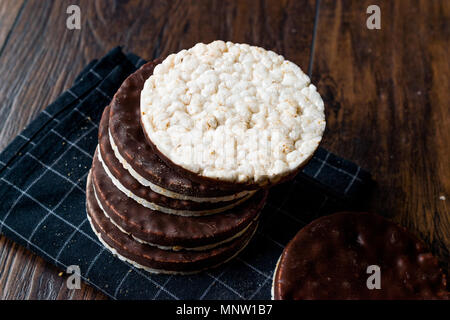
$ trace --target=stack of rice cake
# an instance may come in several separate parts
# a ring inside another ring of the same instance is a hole
[[[293,177],[310,158],[320,142],[324,128],[323,102],[307,76],[295,65],[270,51],[255,47],[216,41],[207,45],[202,44],[169,56],[165,60],[148,63],[126,79],[103,114],[99,128],[99,139],[87,185],[87,212],[92,228],[103,244],[118,257],[150,272],[183,274],[196,272],[222,264],[234,257],[245,248],[257,229],[259,216],[267,197],[268,187]],[[263,72],[275,72],[271,82],[261,82],[255,72]],[[229,139],[233,142],[232,157],[227,151]],[[249,143],[256,137],[264,139],[256,144]],[[280,105],[289,111],[285,113],[277,109]],[[232,81],[237,76],[241,81]]]

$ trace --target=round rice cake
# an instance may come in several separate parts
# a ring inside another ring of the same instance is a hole
[[[188,177],[181,174],[162,161],[158,155],[146,141],[140,122],[140,95],[145,81],[152,73],[155,66],[160,61],[156,61],[147,63],[125,80],[114,96],[110,106],[109,131],[110,143],[115,155],[125,169],[137,180],[143,185],[152,188],[154,191],[172,198],[200,202],[213,202],[230,201],[241,198],[251,192],[239,187],[216,183],[200,183],[191,181]]]
[[[100,162],[96,151],[92,166],[92,183],[100,207],[108,218],[123,232],[132,235],[136,240],[166,249],[176,250],[180,249],[203,250],[232,240],[244,232],[258,217],[267,197],[267,190],[260,190],[247,200],[234,208],[218,214],[201,216],[183,216],[163,213],[143,206],[120,191],[109,178]]]
[[[176,251],[164,250],[138,242],[130,236],[120,231],[103,213],[96,200],[91,180],[91,176],[89,176],[87,185],[86,200],[88,219],[94,232],[105,247],[119,258],[137,267],[153,273],[176,274],[190,274],[221,265],[234,257],[244,249],[251,239],[255,232],[257,227],[257,223],[255,223],[240,237],[224,245],[208,250],[198,252],[192,251]]]
[[[277,264],[273,282],[273,299],[280,300],[325,299],[448,299],[449,295],[446,289],[446,279],[438,265],[438,261],[426,248],[423,243],[403,228],[378,215],[366,213],[350,212],[343,212],[319,218],[300,230],[285,248]],[[379,267],[380,281],[378,290],[375,277],[376,267]]]
[[[149,142],[167,164],[192,180],[203,183],[221,182],[244,187],[257,187],[279,183],[295,175],[313,155],[321,140],[325,127],[324,105],[321,97],[307,75],[295,64],[275,53],[256,46],[219,41],[208,44],[199,43],[192,48],[170,55],[154,68],[152,75],[147,79],[141,93],[141,121],[144,132]]]
[[[138,182],[122,165],[115,155],[111,146],[108,132],[110,107],[108,106],[104,110],[99,127],[99,144],[97,156],[105,172],[119,190],[142,205],[154,210],[165,213],[186,216],[195,216],[220,213],[230,209],[238,205],[254,193],[251,193],[241,198],[229,201],[217,202],[200,202],[188,200],[181,200],[168,197],[163,194],[153,191],[151,187],[147,187]],[[161,172],[162,176],[166,173]]]

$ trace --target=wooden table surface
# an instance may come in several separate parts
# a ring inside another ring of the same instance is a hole
[[[147,59],[175,52],[199,42],[207,43],[217,39],[248,43],[276,51],[309,72],[325,101],[327,125],[323,146],[331,151],[354,161],[372,172],[377,184],[368,207],[372,210],[393,219],[424,240],[439,258],[445,271],[450,265],[450,169],[449,63],[450,0],[345,1],[333,0],[254,1],[250,0],[234,1],[193,1],[27,0],[0,0],[0,151],[41,111],[71,84],[77,73],[92,59],[100,57],[117,44]],[[59,270],[6,238],[0,237],[0,299],[105,299],[104,295],[84,284],[80,290],[67,290],[64,276],[58,276]],[[366,27],[367,7],[376,3],[381,9],[381,30],[370,30]],[[81,8],[81,30],[66,29],[67,7],[75,3]]]

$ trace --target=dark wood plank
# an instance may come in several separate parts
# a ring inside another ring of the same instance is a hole
[[[326,101],[327,119],[327,129],[324,140],[324,146],[332,151],[346,156],[372,171],[378,184],[370,206],[372,210],[392,218],[422,238],[440,259],[444,269],[448,269],[450,261],[450,217],[448,203],[450,196],[450,172],[449,168],[450,150],[450,119],[448,115],[450,61],[448,60],[450,1],[375,1],[381,8],[381,30],[367,30],[366,25],[366,8],[374,1],[339,1],[325,0],[321,2],[314,57],[313,80]]]
[[[25,0],[8,0],[6,1],[1,1],[0,4],[0,55],[9,36],[14,26],[14,25],[18,18],[24,5]]]
[[[54,0],[27,0],[24,6],[0,58],[0,150],[36,116],[38,112],[52,101],[65,89],[69,87],[77,73],[90,60],[101,56],[114,46],[123,45],[124,50],[133,52],[147,59],[166,55],[192,46],[198,42],[208,42],[218,39],[249,43],[277,51],[307,70],[309,62],[315,10],[315,0],[227,1],[217,0],[146,1],[142,0],[130,1]],[[36,256],[2,237],[0,241],[0,298],[15,299],[96,299],[105,297],[84,284],[81,290],[71,291],[66,288],[64,277],[58,277],[59,271]],[[81,9],[81,30],[69,30],[65,27],[66,19],[66,7],[71,4],[78,4]]]

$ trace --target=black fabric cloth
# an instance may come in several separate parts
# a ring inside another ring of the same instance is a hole
[[[292,181],[273,188],[261,217],[261,222],[256,235],[247,248],[234,260],[220,267],[194,275],[185,276],[155,275],[136,268],[118,259],[102,246],[91,229],[86,217],[85,202],[85,188],[87,175],[97,143],[98,124],[104,107],[109,104],[114,94],[126,77],[146,62],[134,54],[125,55],[119,46],[100,59],[92,61],[79,75],[70,89],[62,93],[56,101],[44,109],[6,148],[0,155],[0,233],[24,246],[65,271],[68,265],[76,265],[80,267],[82,279],[114,299],[270,299],[271,278],[278,258],[286,244],[299,229],[316,217],[340,210],[354,208],[364,201],[371,183],[370,174],[355,164],[320,148],[302,172]]]

